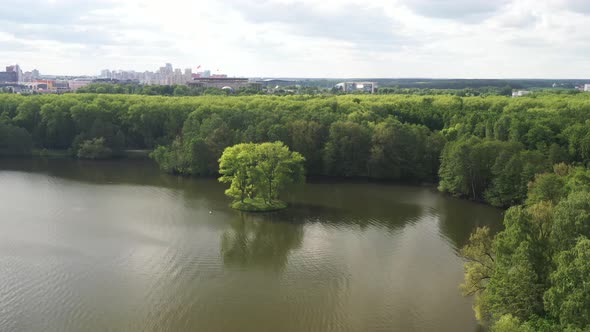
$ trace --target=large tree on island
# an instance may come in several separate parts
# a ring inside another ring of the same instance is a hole
[[[256,144],[252,143],[244,143],[235,145],[225,149],[219,161],[220,165],[219,172],[221,176],[219,180],[225,183],[232,183],[225,193],[234,200],[232,207],[243,210],[259,211],[272,210],[286,207],[285,203],[279,200],[280,193],[287,185],[304,181],[304,157],[299,153],[290,151],[282,142]]]

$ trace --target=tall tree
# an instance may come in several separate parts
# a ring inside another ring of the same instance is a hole
[[[254,144],[254,143],[240,144],[226,148],[220,159],[220,182],[231,183],[230,187],[225,194],[234,199],[233,206],[238,208],[248,205],[261,205],[260,210],[275,206],[283,205],[279,199],[281,191],[288,184],[304,181],[304,159],[299,153],[290,151],[282,142]]]

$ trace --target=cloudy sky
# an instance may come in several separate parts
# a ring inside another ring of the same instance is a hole
[[[195,69],[196,65],[237,76],[294,77],[362,77],[508,78],[590,78],[590,0],[266,0],[0,0],[3,9],[11,8],[0,16],[0,65],[18,63],[25,70],[36,68],[47,74],[97,74],[102,69],[154,70],[169,61],[176,67]]]

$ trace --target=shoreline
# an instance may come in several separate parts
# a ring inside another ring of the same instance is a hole
[[[148,156],[154,150],[124,150],[123,155],[105,159],[80,159],[71,155],[68,150],[49,150],[47,155],[40,154],[42,150],[35,149],[30,155],[0,156],[0,160],[5,159],[9,159],[16,160],[20,159],[25,160],[64,160],[90,162],[114,162],[137,161],[149,161],[153,162],[159,173],[178,178],[190,178],[217,179],[219,175],[198,176],[190,175],[168,173],[161,170],[155,161]],[[306,176],[305,183],[339,183],[343,182],[350,183],[367,183],[379,185],[387,185],[406,186],[416,188],[428,188],[447,197],[455,199],[479,204],[505,211],[507,208],[494,206],[483,200],[475,200],[468,198],[453,195],[438,190],[438,183],[426,182],[404,181],[372,178],[367,176],[359,176],[351,177],[319,175]],[[256,211],[242,210],[238,208],[233,209],[243,212],[268,212],[281,210],[289,207],[265,211]]]

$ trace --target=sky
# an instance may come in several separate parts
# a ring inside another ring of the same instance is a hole
[[[18,64],[25,70],[39,69],[42,74],[97,75],[101,69],[147,70],[154,71],[168,62],[179,68],[208,68],[215,72],[244,77],[311,77],[346,78],[364,77],[395,78],[405,77],[440,78],[590,78],[590,0],[295,0],[0,0],[0,8],[11,8],[0,16],[0,65]]]

